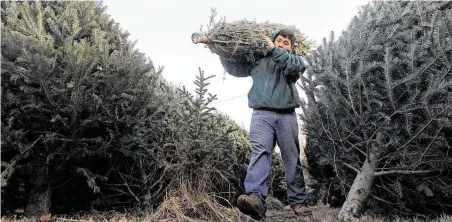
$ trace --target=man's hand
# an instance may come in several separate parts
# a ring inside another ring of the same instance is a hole
[[[267,49],[268,51],[272,51],[275,46],[273,42],[269,37],[264,35],[263,38],[264,41],[267,42]]]

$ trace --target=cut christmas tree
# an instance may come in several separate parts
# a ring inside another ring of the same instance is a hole
[[[289,26],[281,24],[265,22],[261,23],[254,21],[249,21],[245,19],[227,23],[224,18],[220,19],[217,23],[215,20],[216,13],[213,8],[207,31],[202,31],[192,34],[192,40],[194,44],[201,43],[206,44],[206,47],[210,49],[212,53],[216,54],[226,60],[238,62],[255,62],[267,54],[266,43],[263,37],[267,36],[271,38],[279,31],[282,29],[287,29],[293,32],[296,38],[295,47],[296,45],[296,54],[305,54],[310,48],[311,43],[307,39],[295,26]]]

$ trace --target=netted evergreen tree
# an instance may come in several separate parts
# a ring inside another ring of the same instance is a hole
[[[322,178],[337,189],[341,189],[347,197],[339,214],[339,219],[350,220],[360,216],[365,207],[375,212],[396,215],[411,215],[415,214],[432,215],[451,211],[452,195],[452,154],[450,150],[452,143],[452,19],[451,2],[409,1],[398,1],[382,2],[371,2],[363,7],[339,38],[335,40],[333,35],[307,57],[309,65],[307,75],[302,77],[302,87],[305,91],[308,99],[303,106],[303,119],[308,139],[308,157],[321,169],[333,168],[335,182],[328,178]]]

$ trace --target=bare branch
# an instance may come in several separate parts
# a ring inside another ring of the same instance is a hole
[[[163,179],[166,174],[167,170],[166,172],[167,169],[165,168],[163,172],[157,181],[154,182],[148,189],[148,190],[152,190],[156,185],[161,183]]]
[[[393,195],[393,196],[397,196],[394,192],[387,188],[387,187],[376,184],[376,186],[385,190]],[[381,181],[381,176],[380,179]]]
[[[387,204],[394,205],[400,205],[403,203],[396,203],[390,202],[381,198],[378,197],[373,194],[370,195],[377,200],[378,200]]]
[[[111,186],[119,186],[119,187],[123,186],[127,186],[140,188],[142,187],[138,185],[134,185],[120,184],[111,184],[107,183],[104,185]]]
[[[375,172],[374,174],[375,176],[379,176],[393,174],[422,174],[429,173],[437,171],[437,170],[403,170],[391,170],[387,171],[383,171]]]
[[[136,201],[140,203],[141,202],[132,191],[129,186],[127,182],[124,178],[120,172],[119,173],[119,174],[124,182],[129,192],[134,198]]]
[[[361,172],[359,171],[361,170],[359,170],[353,166],[347,163],[343,162],[344,165],[353,170],[357,173]]]
[[[232,44],[233,43],[238,44],[249,45],[251,44],[246,42],[240,41],[235,41],[237,42],[231,41],[225,41],[217,40],[213,39],[215,40],[211,40],[211,42],[216,43]]]
[[[70,219],[64,218],[54,217],[54,219],[59,220],[65,221],[78,222],[84,222],[88,220],[80,220]]]
[[[367,157],[367,153],[365,152],[361,149],[355,144],[353,144],[348,141],[345,141],[353,147],[350,148],[353,148],[360,152],[362,154]],[[365,141],[363,142],[356,143],[359,144],[366,143],[369,141]]]

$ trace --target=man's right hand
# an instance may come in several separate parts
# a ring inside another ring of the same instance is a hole
[[[273,42],[269,37],[264,35],[263,38],[263,39],[267,44],[267,49],[269,52],[272,51],[275,46]]]

